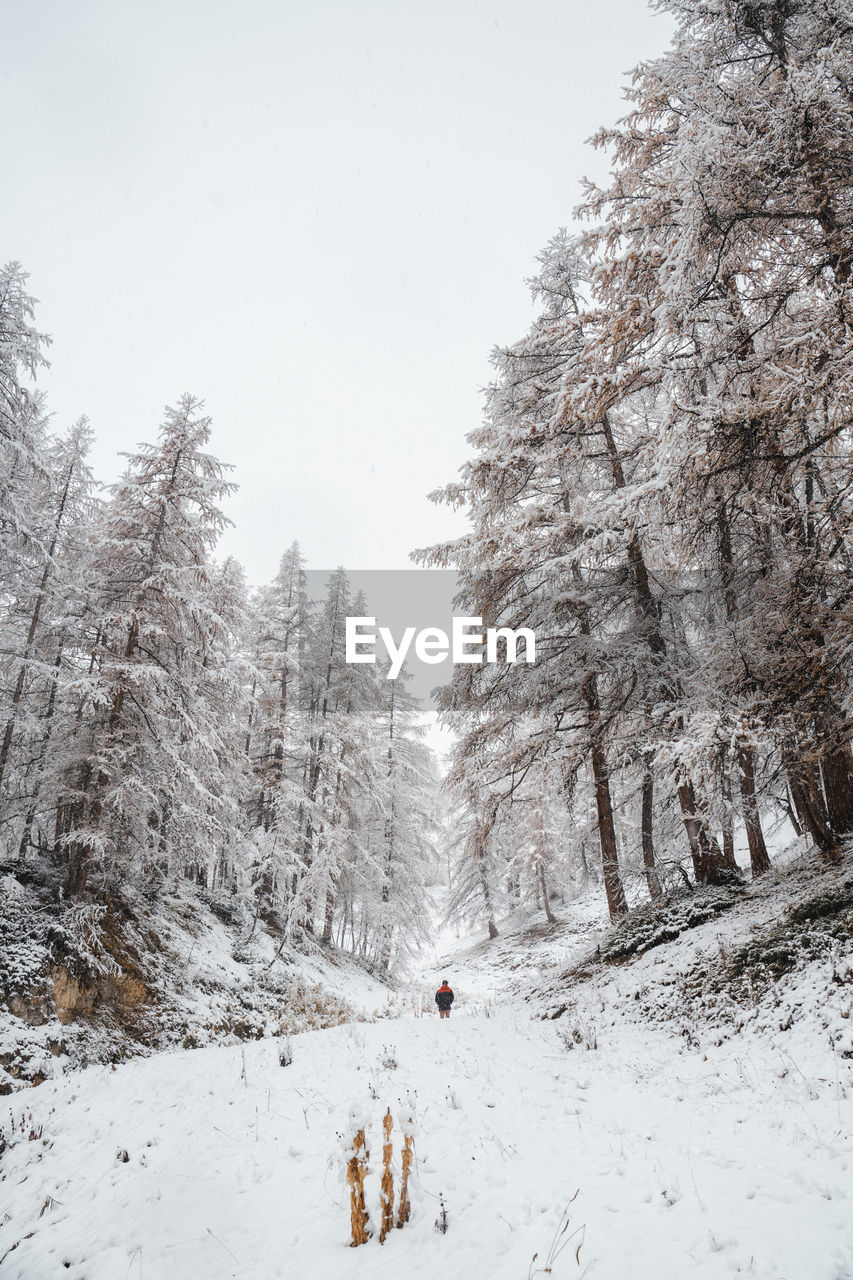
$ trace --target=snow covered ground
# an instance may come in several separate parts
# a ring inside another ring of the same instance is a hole
[[[401,992],[390,1008],[400,1016],[293,1036],[293,1062],[281,1067],[278,1039],[171,1053],[65,1076],[9,1098],[15,1134],[6,1152],[0,1271],[11,1280],[138,1280],[270,1280],[274,1277],[320,1280],[411,1275],[436,1280],[594,1277],[639,1280],[744,1275],[782,1280],[849,1280],[853,1275],[853,1111],[850,1064],[806,1021],[775,1037],[756,1024],[727,1037],[703,1026],[692,1032],[641,1017],[641,1004],[656,976],[666,982],[681,943],[654,951],[601,981],[574,989],[571,1015],[542,1020],[543,1003],[524,1003],[509,988],[529,985],[529,969],[564,963],[570,930],[542,931],[539,951],[530,936],[499,940],[504,952],[460,946],[446,963],[459,998],[450,1021],[440,1023],[419,991]],[[417,1129],[412,1221],[378,1244],[378,1212],[381,1118],[388,1106],[394,1117],[395,1162],[399,1161],[400,1119],[414,1107]],[[374,1237],[352,1249],[344,1150],[353,1112],[365,1114],[371,1155],[367,1189]],[[681,949],[688,957],[726,926],[714,921]],[[436,1232],[440,1194],[447,1209],[447,1232]]]

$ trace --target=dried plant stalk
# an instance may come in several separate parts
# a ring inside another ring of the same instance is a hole
[[[404,1148],[402,1154],[402,1171],[400,1197],[396,1227],[401,1228],[409,1221],[411,1205],[408,1196],[408,1178],[413,1159],[413,1136],[407,1132],[404,1136]]]
[[[392,1153],[391,1131],[393,1126],[393,1119],[388,1108],[383,1119],[383,1127],[385,1139],[383,1150],[383,1172],[380,1193],[381,1215],[380,1244],[384,1242],[385,1237],[394,1226],[393,1213],[394,1191],[391,1165]]]
[[[351,1190],[351,1223],[352,1235],[351,1248],[366,1243],[369,1238],[368,1223],[369,1216],[365,1204],[364,1182],[368,1167],[369,1151],[366,1147],[365,1129],[361,1128],[356,1133],[353,1142],[353,1154],[348,1163],[346,1177]],[[363,1150],[363,1158],[359,1153]]]

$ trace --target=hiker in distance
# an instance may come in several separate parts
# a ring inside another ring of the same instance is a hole
[[[445,977],[435,995],[435,1001],[438,1006],[440,1019],[449,1018],[450,1014],[450,1008],[454,999],[454,994]]]

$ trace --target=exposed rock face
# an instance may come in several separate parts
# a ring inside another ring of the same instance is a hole
[[[145,1003],[148,999],[148,991],[142,980],[127,973],[77,976],[60,964],[52,969],[53,998],[57,1016],[61,1023],[68,1025],[78,1017],[91,1016],[100,1005],[129,1008]]]
[[[10,1012],[30,1026],[40,1026],[45,1024],[51,1015],[48,997],[41,991],[31,994],[23,995],[18,992],[11,993],[6,1002]]]
[[[165,894],[158,882],[158,898],[134,886],[99,903],[69,904],[57,899],[49,883],[0,876],[0,1095],[37,1083],[56,1072],[55,1058],[63,1057],[62,1069],[122,1060],[163,1048],[238,1042],[357,1020],[361,1014],[325,984],[319,961],[309,977],[303,971],[303,959],[276,938],[258,932],[254,947],[245,940],[252,921],[234,910],[230,892],[215,896],[182,879],[170,884]],[[332,952],[322,964],[339,964]]]

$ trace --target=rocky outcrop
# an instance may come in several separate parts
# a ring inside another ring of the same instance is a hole
[[[149,998],[148,988],[141,979],[128,973],[75,975],[64,966],[56,965],[51,973],[54,1006],[59,1021],[67,1026],[79,1017],[90,1017],[103,1005],[113,1008],[130,1009],[145,1003]]]

